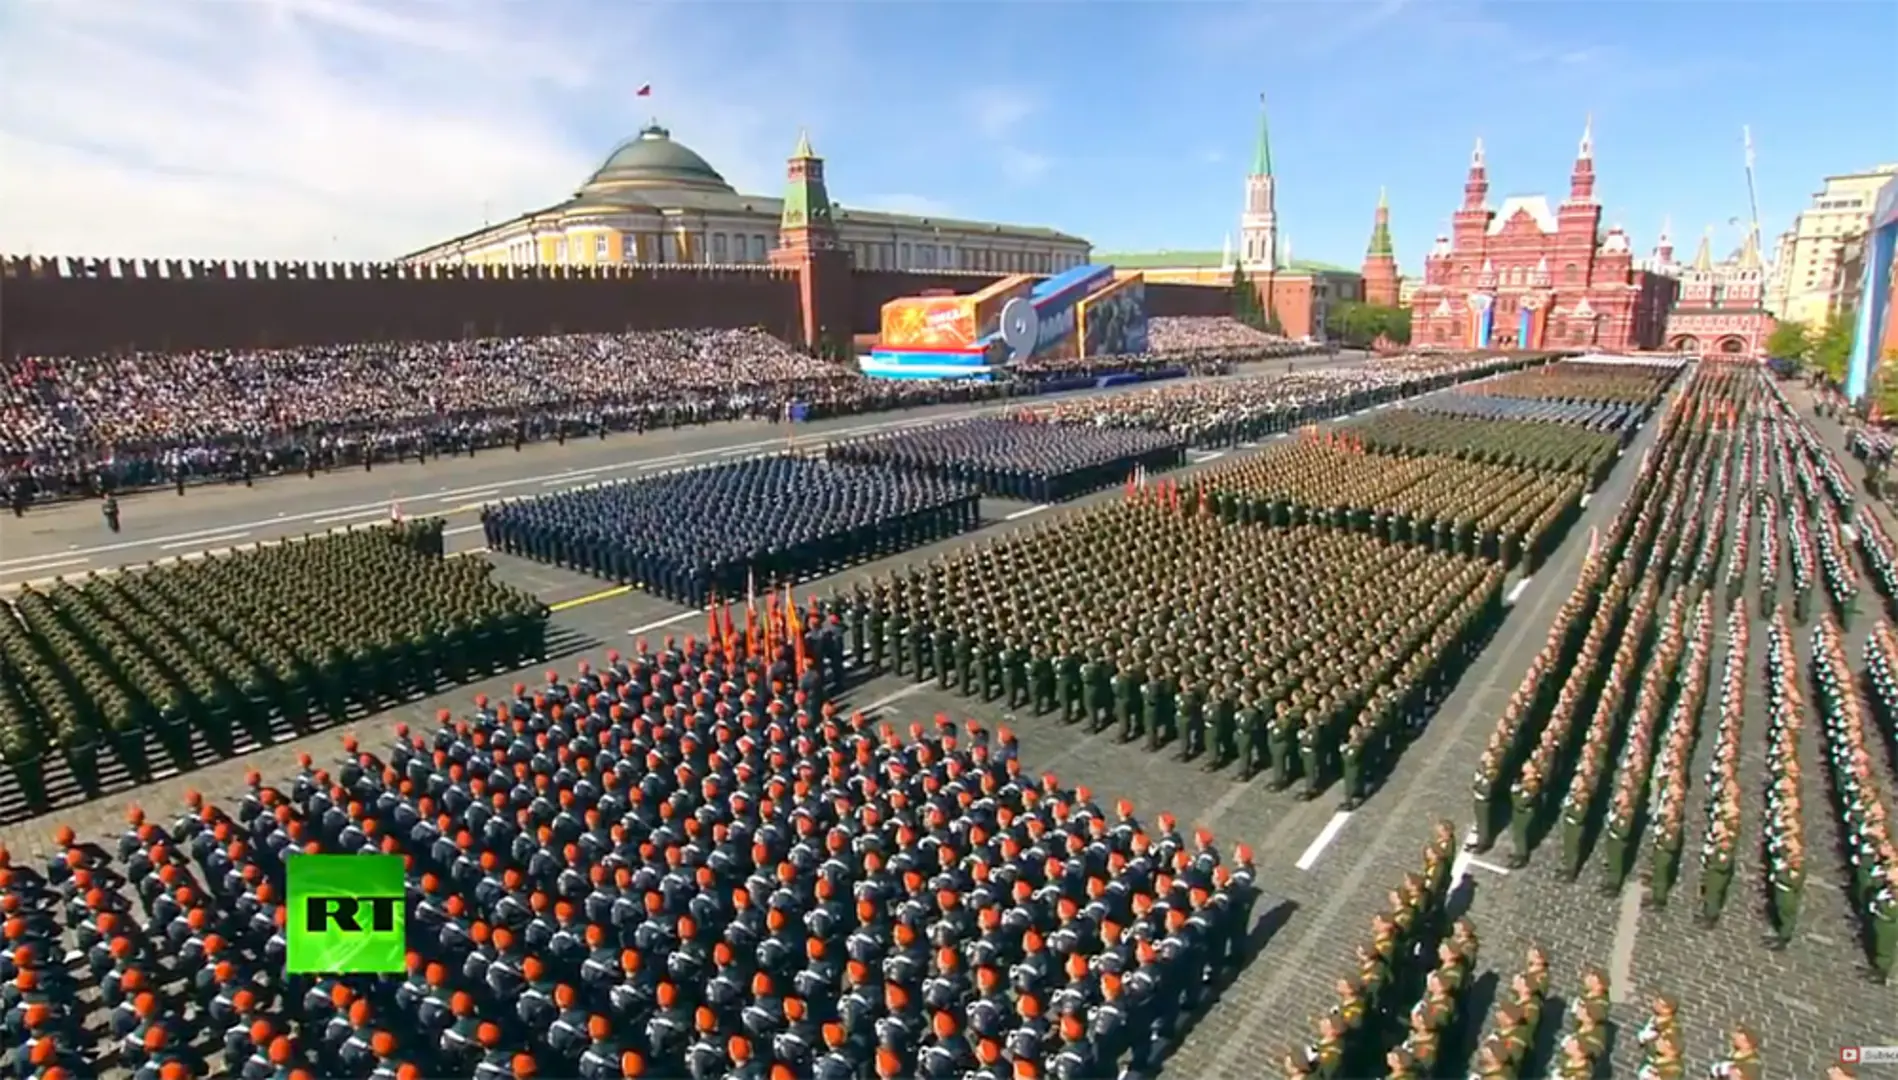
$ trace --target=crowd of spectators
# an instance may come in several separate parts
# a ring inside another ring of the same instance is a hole
[[[0,367],[0,491],[18,506],[41,499],[461,454],[501,446],[736,419],[814,419],[919,406],[999,399],[1109,374],[1221,374],[1237,363],[1297,353],[1311,348],[1259,333],[1228,318],[1156,319],[1156,348],[1138,356],[1032,360],[993,382],[873,380],[756,330],[682,330],[512,338],[15,359]]]
[[[1441,355],[1332,366],[1280,374],[1242,377],[1211,384],[1164,385],[1103,398],[1071,400],[1029,410],[1035,418],[1058,423],[1167,431],[1184,437],[1191,446],[1221,449],[1387,401],[1519,366],[1527,361],[1518,358]]]
[[[1261,352],[1267,357],[1296,355],[1321,348],[1264,332],[1228,316],[1164,316],[1150,318],[1147,323],[1149,349],[1156,354],[1176,354],[1214,352]]]
[[[510,444],[736,419],[804,419],[1000,397],[1019,389],[1004,384],[873,381],[756,330],[677,330],[442,342],[375,343],[268,350],[130,354],[107,357],[20,358],[0,367],[0,491],[22,501],[157,485],[226,479],[463,453]]]

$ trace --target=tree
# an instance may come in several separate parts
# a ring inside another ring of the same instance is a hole
[[[1356,301],[1345,301],[1331,307],[1327,315],[1326,330],[1333,339],[1346,346],[1357,348],[1370,346],[1382,337],[1399,344],[1407,343],[1410,336],[1410,313],[1406,308],[1370,304]]]
[[[1810,329],[1804,323],[1790,320],[1779,322],[1768,338],[1765,346],[1767,355],[1771,358],[1793,361],[1797,364],[1804,364],[1810,357],[1814,343]]]
[[[1384,328],[1384,334],[1393,344],[1408,345],[1411,340],[1411,310],[1407,307],[1400,306],[1386,309],[1388,314]]]
[[[1235,320],[1257,329],[1265,329],[1267,317],[1260,302],[1257,288],[1240,265],[1235,264],[1231,284],[1232,315]]]
[[[1852,312],[1837,312],[1829,316],[1823,329],[1816,335],[1808,335],[1811,342],[1807,361],[1820,372],[1836,383],[1843,383],[1853,341],[1855,319]]]

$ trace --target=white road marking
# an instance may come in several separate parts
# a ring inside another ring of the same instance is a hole
[[[491,488],[454,494],[437,500],[443,502],[453,501],[456,499],[465,498],[477,500],[500,494],[499,488]]]
[[[0,570],[0,575],[28,574],[88,563],[90,559],[83,556],[61,558],[46,556],[44,561]]]
[[[1039,504],[1005,515],[1005,520],[1015,520],[1044,511],[1050,508],[1050,504]]]
[[[637,636],[655,630],[674,625],[692,618],[701,616],[706,613],[695,610],[680,613],[673,616],[638,627],[633,628],[628,631],[628,636]]]
[[[361,510],[350,513],[331,515],[314,519],[311,524],[318,526],[323,526],[348,521],[374,517],[387,512],[386,510]]]
[[[417,492],[362,503],[327,506],[292,514],[277,513],[270,517],[192,531],[71,549],[74,554],[94,556],[150,547],[168,550],[163,544],[198,537],[214,538],[231,531],[270,527],[359,511],[386,513],[391,501],[434,499],[443,502],[473,494],[539,484],[552,479],[563,479],[624,470],[641,470],[727,454],[740,449],[751,450],[784,446],[787,438],[781,436],[738,444],[714,446],[583,468],[496,481],[455,489],[436,488],[433,493]],[[878,431],[962,420],[1009,410],[1018,406],[1006,404],[952,411],[931,416],[886,420],[833,430],[792,436],[798,445],[820,447],[829,442]],[[49,557],[44,553],[34,556],[0,560],[0,568],[37,562]],[[440,512],[450,514],[479,509],[482,504],[478,502]]]
[[[1620,1004],[1634,999],[1633,968],[1634,952],[1641,914],[1645,888],[1639,881],[1632,881],[1622,890],[1616,928],[1611,948],[1609,967],[1610,1003]]]
[[[460,535],[480,530],[484,527],[479,523],[443,530],[443,537]]]
[[[1518,601],[1533,579],[1533,576],[1527,576],[1518,581],[1506,596],[1505,603],[1512,606]]]
[[[1242,442],[1239,448],[1248,449],[1256,448],[1259,444],[1256,442]]]
[[[198,547],[202,550],[200,546],[209,543],[222,543],[242,539],[250,535],[249,529],[222,533],[212,536],[204,537],[158,545],[159,550],[166,551],[192,547]]]
[[[1352,816],[1351,811],[1337,811],[1295,863],[1297,869],[1308,872],[1316,863],[1324,850],[1337,836]]]
[[[1854,543],[1858,542],[1858,535],[1856,530],[1852,525],[1846,524],[1841,524],[1841,532],[1844,538],[1847,542]]]
[[[1189,464],[1202,464],[1220,459],[1226,455],[1228,451],[1218,451],[1192,457]]]
[[[1451,878],[1453,883],[1471,875],[1469,873],[1471,867],[1479,868],[1506,877],[1510,872],[1509,868],[1482,859],[1461,848],[1453,861]]]
[[[867,713],[884,707],[924,691],[932,684],[933,680],[929,682],[920,682],[877,699],[864,706],[863,711]]]
[[[1592,493],[1585,493],[1580,500],[1579,507],[1585,509],[1589,504],[1592,497]]]

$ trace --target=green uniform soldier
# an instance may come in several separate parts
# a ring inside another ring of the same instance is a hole
[[[1535,823],[1541,779],[1539,772],[1533,762],[1525,765],[1519,779],[1510,786],[1511,816],[1509,825],[1512,849],[1508,865],[1513,868],[1525,867],[1529,861],[1533,828]]]
[[[1056,697],[1056,682],[1054,664],[1049,654],[1047,646],[1038,641],[1032,646],[1029,664],[1029,683],[1033,710],[1036,715],[1045,715],[1054,709]]]
[[[1017,639],[1011,635],[1004,640],[999,657],[1002,696],[1009,710],[1019,709],[1028,696],[1028,676],[1025,653]]]
[[[1091,652],[1080,666],[1080,678],[1082,686],[1083,710],[1090,731],[1099,731],[1104,727],[1110,714],[1107,704],[1108,697],[1103,666]]]
[[[930,635],[931,674],[943,689],[951,689],[954,684],[953,650],[954,636],[946,627],[938,625]]]
[[[1304,782],[1300,797],[1303,801],[1317,798],[1324,781],[1324,741],[1325,733],[1316,713],[1307,711],[1305,724],[1300,728],[1297,739],[1299,756]]]
[[[1771,887],[1771,901],[1775,937],[1774,948],[1783,948],[1795,934],[1803,895],[1804,879],[1803,868],[1783,859],[1770,873]]]
[[[1562,817],[1562,835],[1564,874],[1572,882],[1580,873],[1583,857],[1583,847],[1586,837],[1587,810],[1583,801],[1571,795],[1564,799]]]
[[[853,663],[860,669],[866,666],[869,651],[867,622],[869,605],[868,597],[862,585],[857,584],[846,602],[841,604],[846,618],[846,630],[849,638]]]
[[[1142,723],[1146,731],[1149,751],[1157,752],[1160,746],[1163,705],[1162,674],[1156,672],[1153,677],[1147,680],[1141,688],[1142,702]]]
[[[1264,711],[1250,688],[1242,691],[1239,708],[1239,726],[1240,752],[1242,760],[1241,781],[1249,781],[1269,764],[1270,758],[1267,742],[1267,725]]]
[[[1236,690],[1230,681],[1222,680],[1217,689],[1212,706],[1213,758],[1207,767],[1208,771],[1219,770],[1239,756],[1235,740],[1238,703]]]
[[[903,619],[902,638],[903,646],[897,655],[898,674],[905,674],[919,682],[928,678],[926,658],[933,655],[930,639],[935,635],[925,635],[918,620],[912,615]],[[906,661],[909,671],[902,671]]]
[[[1177,756],[1180,761],[1190,760],[1204,753],[1206,737],[1205,699],[1204,692],[1197,677],[1190,672],[1182,675],[1178,697],[1178,710],[1184,725],[1183,747]]]
[[[1871,898],[1867,905],[1867,910],[1872,948],[1871,966],[1874,978],[1881,983],[1889,983],[1894,971],[1894,962],[1898,960],[1898,898],[1888,880]]]
[[[977,631],[967,626],[961,626],[954,635],[953,646],[954,669],[950,679],[945,681],[945,688],[952,689],[964,696],[973,696],[977,690],[977,680],[978,662],[981,658],[978,652]]]
[[[1532,1046],[1533,1034],[1524,1022],[1523,1013],[1516,1006],[1506,1005],[1497,1011],[1495,1028],[1492,1039],[1507,1070],[1511,1073],[1522,1066]]]
[[[884,667],[887,647],[884,638],[888,621],[885,613],[883,595],[879,592],[871,595],[864,620],[865,634],[868,650],[867,658],[859,660],[861,666],[866,660],[871,671],[880,672]]]
[[[1473,850],[1479,853],[1486,852],[1493,846],[1496,821],[1498,816],[1494,802],[1494,788],[1501,769],[1499,757],[1491,750],[1486,750],[1475,769],[1472,781],[1472,799],[1474,826]]]
[[[1114,715],[1120,727],[1120,742],[1124,744],[1133,741],[1139,733],[1140,706],[1136,699],[1136,689],[1131,658],[1124,656],[1119,660],[1110,681]]]
[[[1710,838],[1708,846],[1703,848],[1700,865],[1699,888],[1700,909],[1698,918],[1701,926],[1711,926],[1717,921],[1723,908],[1734,873],[1731,843],[1721,834]]]
[[[1347,734],[1339,750],[1341,777],[1344,798],[1343,809],[1354,810],[1361,804],[1364,756],[1370,737],[1370,726],[1359,722]]]
[[[1648,879],[1649,891],[1649,902],[1655,907],[1664,909],[1675,882],[1681,852],[1679,832],[1675,831],[1656,838],[1651,850]]]
[[[1067,641],[1062,641],[1057,662],[1058,695],[1061,719],[1064,724],[1072,724],[1081,720],[1082,710],[1081,659]]]
[[[1279,712],[1270,725],[1267,737],[1268,749],[1271,758],[1274,776],[1272,790],[1281,791],[1291,786],[1293,775],[1293,760],[1298,741],[1297,727],[1287,704],[1281,703]]]
[[[1712,1075],[1723,1080],[1762,1080],[1765,1074],[1764,1067],[1759,1055],[1757,1036],[1748,1028],[1741,1026],[1733,1029],[1730,1035],[1730,1052],[1728,1058],[1712,1067]]]

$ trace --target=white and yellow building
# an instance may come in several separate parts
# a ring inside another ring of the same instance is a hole
[[[1774,246],[1775,263],[1767,284],[1766,307],[1779,318],[1817,326],[1841,310],[1842,299],[1854,283],[1845,281],[1840,269],[1854,261],[1869,225],[1876,193],[1898,173],[1898,163],[1882,164],[1865,171],[1826,177],[1823,189],[1813,195],[1811,204],[1797,216],[1793,228],[1782,235]]]
[[[570,199],[406,255],[400,261],[408,264],[558,266],[637,264],[765,265],[777,244],[782,202],[780,197],[740,194],[708,163],[655,122],[616,148]],[[852,209],[838,206],[834,216],[840,241],[851,251],[856,268],[878,270],[962,270],[1001,273],[1053,273],[1089,262],[1088,241],[1051,229]],[[796,153],[809,157],[809,142],[801,139]]]

